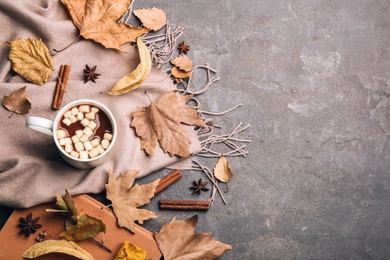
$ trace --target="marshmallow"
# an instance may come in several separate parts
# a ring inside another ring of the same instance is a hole
[[[71,110],[71,114],[75,116],[77,115],[79,111],[77,107],[73,107]]]
[[[73,145],[71,144],[65,144],[65,150],[68,154],[69,153],[72,151],[73,151]]]
[[[78,158],[79,157],[79,153],[75,151],[71,151],[70,154],[72,157]]]
[[[92,129],[93,130],[97,127],[97,123],[94,121],[90,121],[88,125],[88,127]]]
[[[80,123],[84,126],[87,126],[89,124],[89,120],[87,118],[83,118],[85,119],[82,119]]]
[[[79,154],[79,158],[82,159],[88,159],[88,152],[86,151],[80,151]]]
[[[76,130],[75,133],[78,138],[79,138],[83,135],[83,131],[81,130]]]
[[[90,111],[90,106],[88,105],[80,105],[79,107],[79,111],[83,113],[89,113]]]
[[[96,146],[96,148],[99,153],[100,154],[104,153],[105,149],[99,144],[100,145]]]
[[[96,148],[92,148],[88,153],[90,158],[93,158],[99,155],[99,153],[97,149]]]
[[[98,138],[94,138],[91,142],[91,145],[94,147],[98,146],[100,143],[99,139]]]
[[[59,144],[62,146],[66,145],[65,144],[65,140],[66,139],[63,138],[59,139]]]
[[[109,140],[107,141],[111,141],[113,136],[113,135],[109,133],[105,133],[103,137],[103,138]]]
[[[110,144],[110,143],[107,139],[103,139],[101,142],[102,147],[105,149],[107,149]]]
[[[85,115],[85,119],[86,118],[90,120],[94,120],[95,118],[95,114],[91,112],[90,113],[86,113]]]
[[[66,136],[66,131],[61,129],[59,130],[57,130],[57,138],[60,139],[67,137]]]
[[[77,135],[75,135],[71,137],[72,141],[74,144],[80,141],[79,140],[79,139]]]
[[[72,139],[70,137],[66,137],[65,140],[65,144],[72,144]]]
[[[85,150],[88,151],[92,149],[93,148],[90,141],[87,141],[83,143]]]
[[[99,112],[99,108],[95,107],[91,107],[91,113],[97,114]]]
[[[65,112],[63,116],[63,117],[67,118],[72,114],[70,110],[69,110]]]
[[[79,136],[79,140],[82,142],[86,142],[85,141],[89,140],[89,136],[88,136],[84,134],[80,137]]]
[[[69,120],[73,123],[77,122],[77,119],[75,115],[70,115],[69,118]]]
[[[89,127],[88,126],[83,129],[83,133],[89,137],[91,137],[93,134],[93,130]]]
[[[84,150],[84,146],[82,142],[78,142],[74,144],[76,151],[79,152]]]
[[[72,124],[72,121],[68,118],[66,118],[62,120],[62,124],[63,123],[68,126]]]
[[[77,120],[80,121],[84,119],[84,113],[80,112],[78,112],[76,116]]]

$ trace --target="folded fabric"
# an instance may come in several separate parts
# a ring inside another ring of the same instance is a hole
[[[183,160],[183,158],[171,157],[157,146],[155,155],[149,156],[141,149],[139,140],[130,126],[131,118],[130,113],[140,106],[147,106],[151,103],[145,92],[146,90],[152,101],[156,101],[163,93],[175,89],[171,79],[162,71],[154,67],[144,84],[138,89],[119,96],[111,96],[104,93],[111,89],[120,78],[134,70],[139,62],[138,53],[135,47],[126,43],[123,47],[127,53],[107,49],[98,43],[82,38],[66,50],[56,53],[52,49],[61,49],[78,36],[78,30],[72,22],[64,6],[57,0],[16,0],[10,1],[0,0],[0,22],[2,26],[0,37],[2,43],[17,38],[41,39],[49,49],[54,58],[54,73],[50,80],[42,85],[29,83],[13,71],[8,56],[9,49],[6,44],[0,48],[0,72],[1,96],[8,95],[25,86],[32,107],[28,115],[13,114],[2,106],[0,110],[1,121],[0,130],[2,141],[0,148],[0,205],[16,207],[29,207],[52,200],[57,192],[62,194],[66,188],[73,195],[84,193],[96,193],[104,190],[104,185],[107,181],[107,174],[110,169],[117,174],[132,169],[140,170],[138,178]],[[59,67],[64,64],[72,66],[63,101],[63,105],[75,100],[87,98],[99,101],[108,107],[116,118],[118,129],[117,141],[104,163],[96,168],[85,170],[76,169],[65,163],[57,151],[52,137],[33,131],[25,126],[25,121],[28,116],[39,116],[53,120],[58,111],[51,109]],[[84,84],[83,77],[83,69],[87,63],[90,67],[97,64],[97,73],[101,74],[95,84],[91,81]],[[187,129],[192,141],[190,151],[194,154],[202,150],[193,128],[189,127]]]

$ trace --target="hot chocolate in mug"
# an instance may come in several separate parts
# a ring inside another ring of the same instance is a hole
[[[36,131],[53,136],[55,144],[60,154],[66,162],[75,167],[81,169],[87,169],[95,167],[104,162],[105,157],[113,147],[117,136],[117,127],[115,119],[113,115],[107,107],[99,102],[87,99],[80,99],[72,102],[64,106],[58,113],[54,121],[41,117],[31,116],[26,119],[26,126]]]

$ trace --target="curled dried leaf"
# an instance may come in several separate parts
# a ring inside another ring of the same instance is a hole
[[[153,7],[154,8],[149,8],[147,9],[143,8],[136,10],[133,11],[134,15],[138,17],[142,23],[144,27],[148,28],[152,30],[156,31],[162,28],[166,23],[166,15],[164,11],[160,9]]]
[[[44,84],[52,75],[54,64],[54,59],[50,54],[47,47],[45,45],[41,40],[33,39],[19,38],[9,42],[10,49],[9,56],[8,56],[12,64],[12,69],[21,76],[27,80],[33,83],[38,84]]]
[[[26,86],[15,91],[10,95],[12,96],[4,96],[2,103],[2,105],[10,111],[13,112],[20,114],[28,114],[30,109],[31,109],[31,104],[29,100],[28,101],[28,96],[25,91],[26,90]]]
[[[65,254],[84,260],[94,260],[93,256],[74,242],[70,241],[62,240],[46,240],[41,242],[37,243],[32,246],[26,251],[24,252],[23,257],[30,259],[35,258],[52,253],[60,253]]]
[[[221,155],[218,162],[215,167],[214,170],[214,174],[217,179],[222,182],[226,183],[230,181],[232,179],[233,175],[228,161],[225,156]]]
[[[108,94],[113,95],[118,95],[123,94],[140,87],[150,73],[152,63],[149,50],[143,42],[140,36],[137,40],[137,44],[139,52],[140,59],[140,63],[134,71],[121,78],[110,91]]]
[[[191,72],[191,71],[193,68],[193,63],[189,57],[185,55],[182,55],[175,58],[176,59],[171,60],[171,63],[177,67],[181,70],[182,70],[186,72]]]
[[[175,68],[174,66],[171,70],[172,77],[173,76],[176,78],[181,79],[191,77],[191,72],[187,72],[175,66]]]

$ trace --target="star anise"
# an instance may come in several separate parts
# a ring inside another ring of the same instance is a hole
[[[195,190],[191,193],[194,194],[195,194],[195,193],[199,195],[203,189],[203,191],[208,191],[209,189],[205,187],[208,183],[206,180],[206,182],[202,182],[202,178],[201,177],[198,181],[198,183],[195,179],[193,182],[193,186],[192,186],[189,188]]]
[[[96,73],[96,69],[97,67],[96,65],[91,68],[87,65],[86,66],[84,70],[83,68],[84,74],[84,84],[91,80],[92,81],[95,83],[96,83],[96,79],[102,74]]]
[[[184,54],[188,54],[186,53],[190,50],[190,46],[188,45],[186,45],[185,41],[184,41],[180,43],[178,47],[179,51],[179,55],[180,54],[183,52]]]
[[[28,238],[32,233],[36,233],[36,229],[38,229],[42,227],[42,225],[37,223],[39,221],[40,217],[32,218],[32,213],[30,212],[27,216],[26,218],[21,217],[19,220],[19,224],[17,225],[21,228],[20,232],[21,234],[25,234]]]

